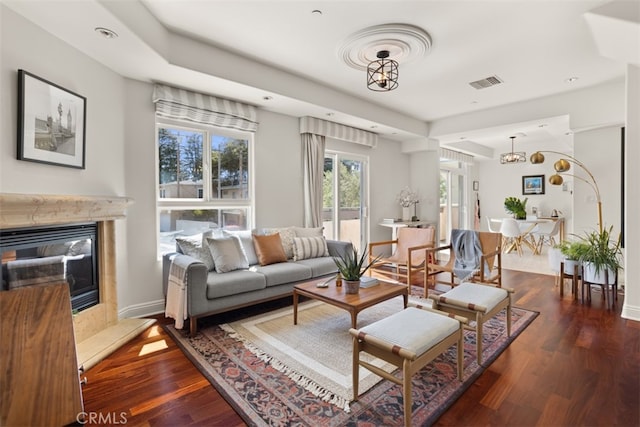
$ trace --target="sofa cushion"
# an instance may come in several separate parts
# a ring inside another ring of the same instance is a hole
[[[296,237],[316,237],[323,236],[323,231],[324,227],[317,227],[313,228],[301,227],[294,226],[293,229]]]
[[[258,261],[261,266],[269,265],[270,264],[284,262],[288,260],[281,243],[281,238],[279,233],[264,235],[253,235],[253,241]]]
[[[312,269],[312,277],[318,277],[330,274],[334,274],[338,272],[337,267],[332,257],[324,257],[314,258],[297,261],[295,263],[303,265]]]
[[[296,261],[311,258],[325,257],[329,255],[326,241],[323,236],[315,237],[294,237],[294,260]]]
[[[248,270],[236,270],[222,274],[214,272],[208,273],[207,280],[207,299],[212,299],[249,292],[266,288],[266,279],[264,275]]]
[[[240,241],[249,265],[253,265],[258,264],[258,259],[255,250],[253,242],[253,236],[251,230],[246,230],[234,231],[224,230],[222,235],[228,236],[237,235],[240,239]]]
[[[294,262],[283,262],[262,266],[256,266],[255,271],[262,274],[266,277],[266,286],[269,287],[309,279],[313,277],[311,268],[302,264]]]
[[[206,241],[206,238],[213,237],[213,231],[211,230],[206,232],[189,236],[182,236],[176,237],[176,243],[184,254],[203,262],[207,267],[208,271],[214,271],[214,261],[209,247]]]
[[[224,273],[241,269],[245,269],[249,268],[247,259],[241,245],[240,238],[234,235],[235,236],[206,238],[215,266],[215,271],[218,273]]]
[[[280,235],[281,242],[287,259],[293,259],[293,240],[295,236],[295,232],[293,227],[286,227],[284,228],[264,228],[264,235],[269,235],[277,233]]]

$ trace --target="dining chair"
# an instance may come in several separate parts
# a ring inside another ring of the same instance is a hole
[[[541,253],[544,243],[547,243],[550,247],[556,245],[555,236],[559,234],[560,221],[550,221],[537,224],[531,233],[533,237],[537,253]]]
[[[504,252],[507,253],[516,248],[517,253],[522,257],[522,232],[518,223],[515,219],[511,218],[503,218],[500,231],[504,239]]]
[[[369,243],[369,262],[373,262],[369,270],[369,275],[380,275],[398,280],[403,277],[409,289],[411,289],[413,274],[421,272],[423,276],[424,286],[427,286],[428,277],[426,272],[427,258],[427,249],[433,248],[435,244],[435,227],[422,228],[412,227],[404,227],[398,229],[398,239]],[[376,262],[375,258],[378,257],[381,247],[388,246],[393,247],[395,244],[395,250],[389,257],[380,257]]]
[[[502,219],[498,218],[486,217],[489,231],[495,233],[499,233],[502,221]]]

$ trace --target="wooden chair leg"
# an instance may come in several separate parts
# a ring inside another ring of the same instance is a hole
[[[404,423],[405,427],[411,427],[412,405],[412,394],[411,369],[411,363],[407,358],[403,362],[403,372],[402,376],[403,392],[404,414]]]

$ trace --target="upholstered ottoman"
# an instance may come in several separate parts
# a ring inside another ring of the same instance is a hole
[[[412,404],[411,387],[411,376],[453,345],[457,343],[457,378],[462,381],[463,349],[463,333],[462,324],[466,319],[427,308],[413,306],[359,329],[349,329],[353,339],[353,400],[358,401],[359,366],[362,366],[380,376],[402,386],[404,404],[405,426],[411,426],[411,408]],[[367,362],[360,360],[360,352],[365,352],[393,364],[403,370],[400,379]]]
[[[433,299],[436,303],[436,308],[443,311],[465,317],[471,320],[475,320],[475,328],[477,335],[476,340],[477,360],[478,364],[482,364],[482,339],[483,323],[501,311],[506,308],[507,314],[506,318],[507,334],[509,337],[511,328],[511,296],[514,290],[507,288],[502,288],[486,284],[471,283],[465,282],[445,293],[438,295],[430,295],[429,298]]]

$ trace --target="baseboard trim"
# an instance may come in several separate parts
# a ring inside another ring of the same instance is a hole
[[[623,318],[636,321],[640,321],[640,306],[633,306],[626,304],[624,304],[622,309],[621,316]]]
[[[128,306],[118,311],[118,316],[120,319],[127,318],[139,318],[153,315],[158,314],[164,312],[164,300],[162,299]]]

